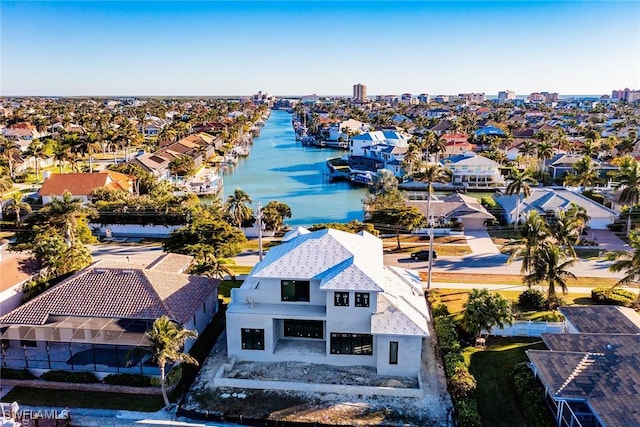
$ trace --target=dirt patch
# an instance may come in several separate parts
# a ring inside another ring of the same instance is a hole
[[[230,378],[239,379],[282,381],[291,381],[315,384],[329,384],[403,388],[419,388],[417,378],[397,377],[382,377],[377,375],[374,368],[364,366],[340,367],[317,364],[290,362],[255,363],[251,362],[238,362],[226,376]]]

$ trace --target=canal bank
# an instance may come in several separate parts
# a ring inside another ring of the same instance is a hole
[[[240,160],[237,164],[228,168],[224,173],[223,201],[238,188],[246,192],[254,201],[254,208],[260,201],[264,206],[273,199],[285,203],[291,208],[292,218],[286,220],[286,224],[293,226],[297,225],[310,226],[314,224],[330,222],[347,222],[355,219],[363,220],[362,200],[366,194],[366,189],[354,186],[347,182],[332,182],[326,177],[329,171],[326,165],[326,159],[347,153],[343,150],[303,146],[296,138],[291,122],[291,114],[283,110],[274,110],[262,129],[259,137],[255,138],[249,156]]]

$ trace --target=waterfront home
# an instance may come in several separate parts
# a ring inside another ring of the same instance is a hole
[[[101,260],[82,270],[0,318],[1,339],[3,344],[1,358],[2,366],[19,369],[25,368],[42,372],[52,369],[93,371],[102,374],[118,372],[125,373],[140,373],[157,375],[158,369],[130,350],[149,345],[145,333],[158,317],[167,316],[189,329],[202,332],[217,311],[218,281],[210,278],[183,274],[192,258],[184,255],[164,254],[148,265]],[[185,342],[185,352],[190,349],[195,340]]]
[[[465,230],[482,230],[486,228],[485,223],[497,219],[481,205],[476,198],[457,193],[453,193],[446,196],[438,196],[432,195],[430,207],[436,227],[441,227],[448,224],[461,224]],[[430,214],[427,211],[428,199],[424,200],[410,199],[405,203],[409,206],[416,207],[427,219]]]
[[[39,132],[36,127],[32,124],[27,122],[18,122],[20,123],[11,124],[6,127],[2,129],[2,133],[8,140],[19,141],[17,140],[31,141],[37,138],[41,138],[49,134],[46,132]]]
[[[429,317],[421,284],[418,279],[410,279],[400,270],[387,267],[383,264],[383,249],[381,240],[366,232],[356,234],[330,229],[307,233],[297,229],[293,238],[285,236],[284,243],[269,250],[263,261],[256,265],[240,288],[232,290],[230,303],[226,312],[227,351],[229,356],[246,361],[294,361],[344,366],[366,366],[375,367],[379,375],[396,376],[418,376],[421,368],[422,339],[429,339],[428,321]]]
[[[446,141],[446,146],[445,150],[442,154],[442,158],[449,158],[453,156],[462,154],[466,152],[470,152],[475,151],[476,145],[468,142],[468,135],[464,133],[445,133],[439,137],[445,141]]]
[[[558,425],[569,425],[623,427],[640,425],[640,410],[638,406],[638,391],[640,387],[640,316],[631,309],[613,306],[573,306],[559,308],[564,316],[567,334],[542,334],[542,338],[549,350],[528,350],[527,354],[536,377],[540,379],[545,389],[545,399],[550,406]]]
[[[451,171],[451,183],[454,188],[461,187],[465,189],[482,188],[496,188],[504,186],[505,182],[503,177],[500,172],[500,164],[492,160],[473,152],[468,152],[450,157],[442,161],[443,166]]]
[[[132,162],[142,167],[146,171],[150,173],[159,181],[165,180],[170,177],[170,164],[172,159],[155,153],[145,153],[132,159]]]
[[[106,170],[96,173],[81,173],[53,174],[46,178],[38,193],[42,198],[43,204],[48,204],[55,198],[61,199],[65,192],[69,192],[74,198],[78,198],[84,203],[88,202],[91,194],[96,190],[101,188],[117,190],[122,190],[133,193],[133,178],[118,172]]]
[[[327,128],[320,130],[325,140],[329,141],[348,140],[353,133],[355,135],[371,131],[371,127],[369,124],[353,119],[350,119],[342,121],[330,123],[325,127]]]
[[[512,195],[502,195],[494,199],[504,210],[507,223],[512,224],[516,220],[517,202],[516,196],[521,198],[519,210],[521,222],[531,210],[537,211],[541,216],[552,216],[556,214],[558,210],[567,210],[573,203],[585,209],[590,219],[586,226],[593,229],[606,229],[608,225],[614,223],[619,216],[618,212],[608,208],[576,192],[565,189],[539,188],[533,188],[530,195],[527,197]]]

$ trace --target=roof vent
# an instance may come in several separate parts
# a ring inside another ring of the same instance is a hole
[[[93,272],[95,274],[99,274],[106,273],[106,269],[94,269]]]
[[[121,274],[132,274],[135,272],[132,270],[121,270]]]

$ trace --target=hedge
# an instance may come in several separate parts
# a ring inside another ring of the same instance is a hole
[[[110,374],[104,378],[103,383],[111,385],[118,385],[138,387],[152,387],[152,378],[148,376],[139,374]]]
[[[458,427],[481,427],[482,425],[476,401],[473,397],[466,397],[456,401],[456,405],[457,423]]]
[[[637,296],[632,292],[627,290],[615,288],[594,288],[591,292],[591,298],[595,303],[628,307],[636,300]]]
[[[63,382],[72,383],[98,383],[100,382],[96,376],[91,372],[72,372],[56,370],[53,370],[43,373],[40,378],[47,381]]]
[[[523,411],[526,417],[528,424],[542,427],[555,425],[552,422],[549,410],[544,399],[544,389],[535,378],[533,373],[526,363],[520,363],[513,368],[511,375],[515,387],[515,391]]]
[[[2,368],[0,371],[0,378],[6,379],[25,380],[30,380],[38,378],[30,372],[30,371],[26,369],[22,369]]]

